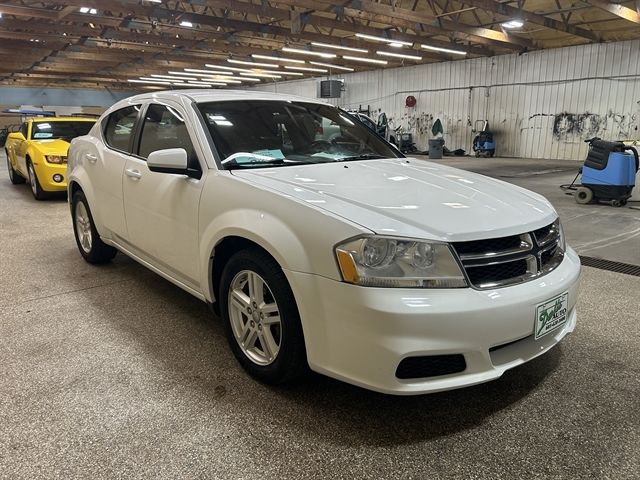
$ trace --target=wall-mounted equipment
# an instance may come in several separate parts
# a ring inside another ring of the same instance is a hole
[[[344,88],[344,80],[322,80],[318,82],[318,98],[341,98],[341,93]]]

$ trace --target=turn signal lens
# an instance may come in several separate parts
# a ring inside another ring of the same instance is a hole
[[[50,155],[45,157],[47,162],[49,163],[56,164],[62,164],[64,161],[64,157],[57,155]]]

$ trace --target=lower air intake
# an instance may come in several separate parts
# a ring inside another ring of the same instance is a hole
[[[400,379],[413,379],[431,377],[446,375],[462,372],[466,369],[466,363],[463,355],[459,354],[451,355],[439,355],[431,356],[409,357],[402,360],[398,366],[396,372],[396,377]]]

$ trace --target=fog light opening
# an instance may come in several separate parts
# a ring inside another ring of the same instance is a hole
[[[64,179],[64,177],[60,174],[54,174],[53,177],[53,181],[57,183],[61,183]]]

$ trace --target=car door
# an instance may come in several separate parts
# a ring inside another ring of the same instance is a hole
[[[113,112],[103,121],[102,130],[104,143],[97,143],[97,152],[86,151],[84,155],[86,167],[91,177],[95,190],[96,202],[100,209],[102,223],[110,232],[121,239],[127,239],[127,229],[125,218],[122,185],[125,165],[133,150],[134,140],[136,128],[142,105],[131,105]]]
[[[16,164],[18,172],[26,178],[27,174],[26,157],[27,150],[28,146],[28,140],[30,136],[31,122],[25,122],[21,125],[20,132],[24,136],[25,140],[16,141],[16,143],[14,146],[14,152]]]
[[[147,168],[146,159],[151,152],[172,148],[183,148],[187,151],[189,166],[205,172],[202,152],[195,149],[196,141],[183,110],[179,105],[166,103],[150,103],[146,108],[136,148],[136,155],[130,156],[126,163],[123,181],[124,203],[129,242],[136,253],[173,277],[194,288],[199,289],[198,228],[198,210],[204,179],[189,178],[183,175],[152,172]]]

